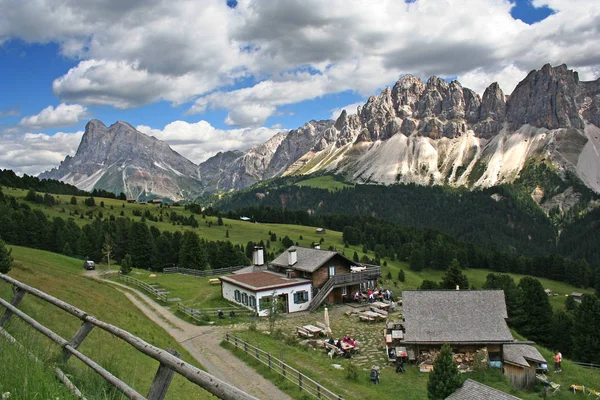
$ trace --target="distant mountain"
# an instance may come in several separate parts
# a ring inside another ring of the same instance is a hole
[[[600,81],[580,82],[577,73],[562,65],[555,67],[546,64],[541,70],[530,72],[509,97],[505,96],[497,83],[490,84],[482,96],[454,81],[450,82],[432,76],[426,83],[411,75],[405,75],[393,86],[372,97],[352,115],[343,112],[336,121],[310,121],[297,129],[276,135],[268,141],[245,152],[233,151],[218,154],[196,167],[156,139],[146,137],[122,121],[107,129],[98,121],[91,121],[94,133],[90,135],[87,128],[80,148],[74,158],[67,157],[58,169],[40,176],[63,180],[88,190],[93,187],[111,190],[126,189],[128,194],[159,193],[178,199],[197,193],[222,192],[241,189],[266,179],[282,176],[322,172],[342,175],[348,182],[381,184],[408,183],[483,188],[513,182],[528,163],[534,161],[548,163],[561,176],[575,177],[596,192],[600,192]],[[111,131],[127,132],[126,150],[110,142],[120,138]],[[553,193],[568,198],[569,193]]]
[[[39,177],[45,179],[56,179],[76,186],[81,189],[90,191],[94,188],[108,190],[117,193],[123,192],[130,198],[142,199],[158,197],[179,200],[197,195],[203,190],[198,166],[171,149],[166,143],[138,131],[129,124],[119,121],[107,128],[101,121],[93,120],[86,125],[85,133],[74,157],[67,156],[58,168],[42,173]]]

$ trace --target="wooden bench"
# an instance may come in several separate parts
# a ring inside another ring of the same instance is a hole
[[[328,352],[332,350],[333,350],[335,355],[342,356],[344,356],[344,351],[340,349],[336,346],[326,342],[325,344],[325,348],[327,351]]]
[[[375,318],[365,315],[359,315],[359,319],[363,321],[372,322],[376,321],[375,320]]]
[[[314,335],[302,327],[301,326],[297,326],[296,329],[297,334],[302,337],[309,338],[313,338],[314,336]]]
[[[217,285],[221,283],[219,279],[217,278],[213,278],[208,280],[208,283],[212,285]]]
[[[322,331],[326,331],[328,330],[326,325],[323,323],[319,321],[319,322],[314,323],[320,328],[324,330]]]

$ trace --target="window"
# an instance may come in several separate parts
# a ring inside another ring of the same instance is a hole
[[[236,302],[240,302],[241,300],[241,294],[239,290],[235,290],[234,293],[234,298]]]
[[[250,296],[249,299],[249,306],[253,308],[257,307],[256,306],[256,297],[254,296]]]
[[[260,298],[259,301],[259,310],[264,310],[269,309],[272,301],[272,297],[269,295],[270,296],[265,296]]]
[[[342,287],[342,295],[345,296],[349,293],[346,292],[348,292],[348,288],[346,287]]]
[[[329,266],[329,277],[333,277],[335,274],[335,266]]]
[[[294,304],[302,304],[308,302],[309,296],[307,291],[300,291],[295,293],[294,294]]]
[[[242,296],[242,302],[244,305],[248,305],[248,295],[247,293],[243,293]]]

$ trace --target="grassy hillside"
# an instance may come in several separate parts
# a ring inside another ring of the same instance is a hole
[[[313,188],[326,189],[330,191],[336,191],[344,188],[353,187],[353,185],[348,184],[335,179],[334,180],[334,176],[326,175],[327,176],[322,176],[311,178],[297,182],[295,185],[301,187],[309,187]]]
[[[184,360],[198,366],[185,349],[180,346],[164,331],[153,323],[122,294],[108,284],[102,283],[80,276],[82,263],[78,260],[47,252],[14,246],[11,246],[17,266],[8,274],[14,278],[46,292],[88,312],[98,318],[127,330],[152,344],[161,348],[172,348],[181,353]],[[159,363],[140,353],[124,342],[99,329],[94,329],[80,347],[81,351],[95,360],[143,394],[146,395]],[[32,296],[26,296],[20,307],[39,321],[65,338],[70,338],[81,324],[76,318]],[[101,398],[121,398],[107,390],[107,386],[94,377],[93,373],[76,360],[71,359],[66,367],[74,377],[74,381],[90,399]],[[183,378],[176,376],[167,395],[168,399],[204,399],[212,396]],[[21,339],[23,326],[14,317],[8,329]],[[0,282],[0,296],[10,301],[12,292],[8,284]],[[51,357],[56,355],[56,345],[49,346]],[[14,366],[17,374],[19,366]],[[5,387],[1,390],[13,391]]]

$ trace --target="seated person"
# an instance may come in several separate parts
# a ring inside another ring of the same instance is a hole
[[[219,309],[218,312],[218,317],[222,319],[223,317],[224,319],[224,314],[222,310]]]
[[[393,348],[389,348],[388,352],[388,356],[390,360],[396,360],[396,356],[395,351]]]
[[[348,343],[350,340],[350,338],[348,334],[347,334],[343,337],[342,341],[346,343]]]
[[[398,360],[396,364],[396,373],[404,373],[405,371],[402,360]]]
[[[235,316],[235,312],[232,310],[229,315],[230,315],[230,318],[234,318]]]
[[[341,340],[338,340],[336,344],[336,348],[337,346],[339,349],[343,349],[342,348]]]
[[[335,345],[335,341],[333,337],[332,335],[328,341],[328,344],[333,345]]]

